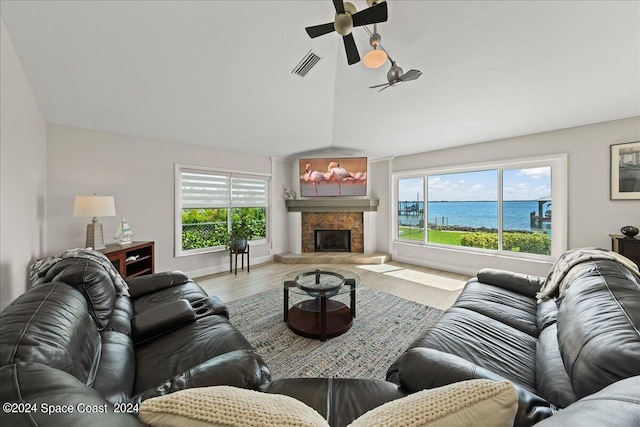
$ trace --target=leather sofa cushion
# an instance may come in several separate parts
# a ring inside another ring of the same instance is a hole
[[[316,410],[334,427],[344,427],[363,414],[372,409],[387,402],[406,396],[396,384],[381,380],[326,378],[293,378],[276,380],[262,386],[261,390],[267,393],[283,394],[297,399]]]
[[[100,361],[93,386],[93,388],[100,392],[108,401],[114,403],[123,402],[130,398],[132,394],[135,375],[135,356],[133,343],[130,337],[119,332],[113,331],[101,331],[102,349]]]
[[[537,305],[535,299],[517,292],[509,290],[492,285],[478,282],[478,279],[472,279],[465,286],[464,290],[454,304],[454,307],[465,308],[479,313],[515,328],[537,338],[538,330],[536,319]]]
[[[87,303],[81,294],[69,285],[62,283],[46,283],[30,289],[15,300],[0,314],[0,361],[2,365],[24,362],[40,363],[69,373],[87,385],[93,384],[101,349],[101,341],[95,325],[87,310]]]
[[[536,318],[538,330],[538,334],[542,331],[547,327],[556,323],[557,319],[558,307],[555,300],[551,299],[544,301],[540,302],[537,307],[537,314]]]
[[[194,302],[202,299],[208,297],[207,293],[198,285],[191,280],[184,283],[158,290],[154,292],[143,295],[139,297],[132,297],[134,312],[136,315],[160,305],[180,299],[184,299],[190,302]],[[137,283],[130,280],[130,292],[135,295]]]
[[[150,398],[161,396],[183,389],[221,385],[225,385],[256,390],[261,385],[267,383],[270,379],[269,371],[261,357],[253,350],[239,350],[229,352],[213,358],[165,380],[155,387],[146,390],[132,397],[129,402],[138,403]]]
[[[116,295],[116,288],[112,278],[107,271],[98,263],[86,258],[65,258],[52,266],[45,276],[46,280],[50,282],[63,282],[75,288],[84,296],[87,301],[89,313],[93,319],[98,330],[103,330],[109,323],[114,307]]]
[[[616,381],[640,374],[640,281],[621,265],[613,261],[603,260],[589,262],[594,268],[587,269],[583,275],[575,279],[564,292],[560,304],[557,321],[559,346],[566,370],[570,375],[573,389],[578,399],[596,392]]]
[[[552,324],[541,332],[538,338],[536,357],[536,381],[539,395],[558,407],[563,408],[574,402],[576,398],[572,388],[571,381],[565,369],[558,346],[556,324]]]
[[[167,379],[172,377],[209,359],[234,350],[253,350],[252,346],[236,328],[224,317],[216,315],[205,317],[136,347],[136,377],[134,389],[134,395],[148,389],[157,386]]]
[[[477,274],[477,278],[479,282],[493,285],[516,292],[517,293],[531,297],[535,297],[540,288],[543,284],[545,279],[541,277],[528,275],[504,270],[489,268],[482,268]]]
[[[388,380],[392,378],[402,386],[402,390],[412,393],[472,379],[488,379],[494,381],[503,381],[505,378],[489,370],[468,361],[458,356],[436,350],[424,348],[413,348],[406,351],[390,368],[388,374]],[[518,409],[516,414],[514,426],[530,426],[543,419],[552,415],[551,403],[517,384],[513,383],[518,395]]]
[[[126,413],[114,413],[113,407],[95,390],[85,385],[81,381],[65,372],[45,365],[34,363],[17,363],[0,367],[0,401],[5,402],[28,402],[37,406],[38,411],[18,411],[14,413],[0,412],[0,425],[16,427],[51,426],[76,427],[89,426],[114,427],[145,427],[136,416]],[[43,404],[52,409],[70,406],[74,412],[66,413],[47,413],[41,409]],[[106,408],[106,413],[96,412],[84,413],[79,411],[79,404],[84,408]]]
[[[190,303],[182,298],[171,302],[162,304],[147,310],[139,314],[134,317],[134,330],[133,337],[136,345],[164,334],[181,327],[196,320],[196,315]]]
[[[131,337],[132,331],[133,306],[129,297],[121,296],[117,296],[115,302],[114,309],[110,321],[105,330],[116,331]]]
[[[152,274],[154,275],[143,275],[127,279],[127,283],[131,290],[129,291],[131,298],[135,299],[147,294],[159,291],[163,289],[186,283],[190,280],[183,272],[177,271],[169,271]]]
[[[536,338],[526,333],[479,313],[464,308],[452,307],[444,313],[432,328],[413,343],[410,347],[425,347],[456,355],[518,384],[532,392],[536,393],[535,362]]]
[[[579,400],[567,408],[540,423],[535,427],[562,427],[615,426],[640,426],[640,376],[637,376],[618,381],[593,394]]]

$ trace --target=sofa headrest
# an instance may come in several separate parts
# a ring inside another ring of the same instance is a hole
[[[598,391],[615,381],[640,374],[640,284],[637,278],[621,264],[611,260],[594,260],[580,265],[580,273],[572,277],[572,282],[566,290],[560,303],[557,320],[559,346],[565,368],[570,378],[576,397],[580,398]]]
[[[47,271],[45,278],[48,282],[62,282],[72,286],[79,291],[86,298],[90,315],[93,319],[98,330],[104,330],[109,323],[114,309],[116,294],[116,290],[112,279],[107,271],[98,263],[88,259],[82,258],[66,258],[58,262]]]
[[[98,364],[101,348],[100,337],[87,310],[87,303],[81,294],[70,286],[62,283],[52,283],[32,288],[20,296],[4,309],[0,315],[0,366],[23,362],[38,363],[67,372],[88,385],[92,384]]]

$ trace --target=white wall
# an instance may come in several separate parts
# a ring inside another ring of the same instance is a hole
[[[376,240],[375,251],[386,253],[391,253],[390,226],[392,220],[390,206],[390,195],[391,193],[390,182],[392,159],[380,160],[374,162],[370,162],[369,168],[368,179],[371,190],[371,197],[379,199],[379,204],[374,223],[376,230],[375,236]]]
[[[610,248],[609,233],[619,233],[620,228],[625,225],[640,226],[640,201],[613,201],[609,199],[610,145],[640,140],[640,117],[625,119],[526,136],[482,143],[444,150],[428,152],[393,159],[392,171],[395,172],[545,155],[559,153],[568,153],[569,208],[568,227],[568,249],[591,246]],[[401,243],[391,243],[393,259],[472,275],[482,267],[504,268],[531,274],[546,275],[551,264],[547,263],[525,261],[492,255],[467,254],[454,250],[423,247]],[[381,178],[375,177],[374,182]]]
[[[0,17],[0,121],[1,125],[0,130],[0,308],[4,308],[8,303],[26,290],[28,282],[28,267],[31,262],[43,255],[46,245],[46,125],[3,20]]]
[[[289,234],[288,213],[283,195],[283,185],[292,190],[291,178],[292,160],[273,157],[272,160],[272,194],[270,208],[270,232],[272,239],[272,255],[289,251]]]
[[[86,226],[91,218],[78,218],[71,215],[75,195],[114,195],[117,215],[98,219],[103,224],[105,243],[112,243],[121,216],[126,218],[134,234],[134,240],[155,240],[156,271],[181,270],[195,277],[228,269],[229,259],[225,252],[211,253],[175,258],[174,251],[174,164],[178,163],[260,173],[271,173],[271,160],[267,158],[217,151],[204,148],[117,134],[56,125],[48,125],[48,252],[52,253],[69,248],[84,246]],[[271,259],[270,244],[251,246],[251,263],[256,264]],[[278,189],[272,190],[281,198]],[[222,138],[218,134],[211,138]],[[229,144],[233,144],[233,139],[229,138]]]

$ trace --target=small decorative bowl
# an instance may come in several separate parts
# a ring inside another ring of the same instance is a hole
[[[628,238],[633,238],[639,233],[639,229],[637,227],[631,226],[625,226],[621,228],[622,235],[623,234]]]

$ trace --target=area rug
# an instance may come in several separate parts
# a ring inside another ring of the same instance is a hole
[[[300,337],[292,332],[283,320],[283,291],[278,289],[263,292],[250,297],[227,303],[231,321],[257,350],[268,366],[274,379],[296,377],[324,377],[384,379],[389,366],[416,338],[424,333],[442,314],[440,310],[407,300],[363,286],[357,288],[356,318],[351,329],[341,336],[322,341]],[[290,293],[290,308],[294,303],[308,298]],[[334,297],[348,305],[348,294]]]

